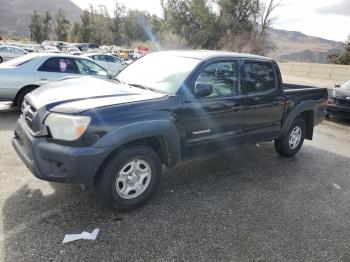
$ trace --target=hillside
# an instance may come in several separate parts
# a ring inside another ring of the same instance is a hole
[[[333,41],[320,38],[316,37],[308,36],[299,32],[289,31],[283,30],[271,29],[268,33],[267,37],[268,41],[269,51],[267,55],[277,60],[282,61],[306,62],[317,63],[328,63],[327,55],[329,54],[338,52],[344,48],[344,44],[340,42]]]
[[[28,27],[30,22],[30,16],[34,10],[43,11],[41,12],[49,11],[53,15],[57,12],[59,8],[62,8],[65,12],[70,21],[77,21],[80,19],[81,9],[69,0],[58,0],[60,1],[52,0],[0,0],[0,34],[6,33],[21,36],[29,36],[30,34]]]

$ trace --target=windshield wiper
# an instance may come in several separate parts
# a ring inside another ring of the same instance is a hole
[[[155,92],[159,92],[159,91],[149,87],[144,86],[144,85],[132,83],[128,83],[127,85],[143,89]]]
[[[124,84],[126,83],[122,81],[117,78],[112,78],[112,80],[116,81],[122,84]]]

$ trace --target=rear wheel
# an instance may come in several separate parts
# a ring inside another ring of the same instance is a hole
[[[96,179],[95,184],[95,188],[106,202],[113,208],[124,211],[131,210],[146,203],[154,193],[156,189],[160,179],[162,171],[161,162],[158,155],[152,148],[144,146],[133,146],[118,153],[110,159]]]
[[[277,140],[276,139],[274,144],[277,152],[283,156],[289,157],[295,155],[299,151],[303,144],[305,136],[305,122],[302,118],[298,118],[294,120],[294,121],[286,135],[281,139]]]

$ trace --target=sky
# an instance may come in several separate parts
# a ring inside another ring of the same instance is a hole
[[[273,28],[282,29],[293,31],[299,31],[308,35],[322,37],[322,38],[344,42],[350,33],[350,0],[282,0],[282,6],[278,7],[273,14],[274,19]],[[132,9],[146,10],[150,13],[160,16],[162,15],[160,4],[160,0],[118,0],[119,3],[123,3],[127,8]],[[112,15],[113,11],[115,0],[71,0],[83,9],[89,6],[90,2],[93,6],[105,5]],[[265,2],[270,0],[261,0]]]

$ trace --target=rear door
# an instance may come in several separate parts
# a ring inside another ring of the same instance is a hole
[[[210,96],[199,98],[191,96],[184,102],[183,121],[184,136],[183,143],[183,156],[190,157],[229,147],[240,142],[242,133],[242,111],[244,100],[244,96],[241,92],[240,69],[240,60],[224,60],[222,61],[209,62],[197,75],[190,89],[193,90],[196,83],[212,84],[213,88],[213,92]]]
[[[284,100],[283,91],[279,83],[275,67],[275,63],[271,61],[249,60],[244,60],[244,91],[246,95],[244,106],[244,126],[245,140],[250,143],[267,140],[274,139],[280,130],[285,105]]]

